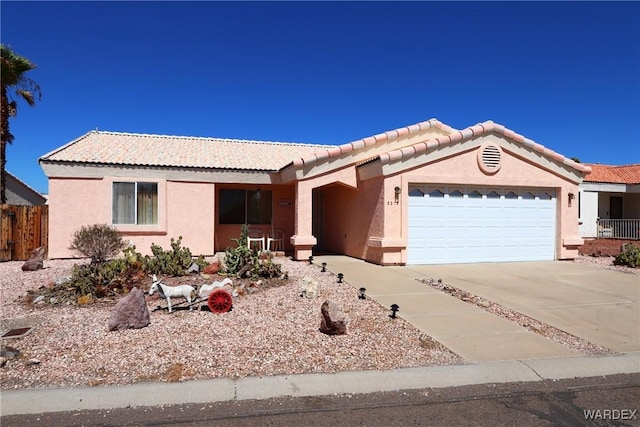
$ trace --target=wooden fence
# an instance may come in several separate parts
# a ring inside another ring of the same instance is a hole
[[[21,206],[4,204],[0,206],[0,261],[8,261],[25,260],[29,258],[33,249],[43,246],[48,247],[48,205],[30,206]]]

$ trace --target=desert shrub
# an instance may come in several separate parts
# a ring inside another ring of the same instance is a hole
[[[615,256],[614,261],[614,265],[621,265],[636,268],[640,266],[640,247],[630,243],[626,243],[622,247],[621,253]]]
[[[247,241],[249,229],[247,225],[242,225],[240,237],[234,240],[238,246],[234,248],[228,247],[225,251],[223,270],[223,274],[230,276],[241,276],[247,271],[257,268],[259,260],[259,255],[257,250],[251,248],[247,245],[248,239]]]
[[[126,264],[120,259],[99,263],[95,263],[75,266],[72,271],[71,278],[69,285],[74,288],[77,295],[83,295],[104,296],[102,289],[106,289],[113,280],[126,270]]]
[[[276,263],[272,261],[271,256],[269,258],[260,261],[257,269],[255,272],[259,277],[266,278],[278,278],[283,276],[283,273],[281,269],[281,265]],[[284,273],[285,278],[287,273]]]
[[[128,291],[134,286],[140,286],[142,280],[146,279],[146,274],[179,275],[184,275],[189,266],[196,261],[202,269],[208,264],[202,255],[194,261],[189,249],[181,247],[181,237],[177,240],[171,239],[172,250],[164,250],[159,246],[155,244],[151,247],[154,257],[144,256],[136,250],[136,246],[131,246],[124,249],[124,257],[109,260],[104,262],[75,266],[72,272],[70,281],[65,285],[71,287],[77,295],[92,295],[98,298]]]
[[[238,246],[234,248],[228,247],[225,252],[224,262],[222,274],[229,276],[234,276],[241,277],[247,275],[254,279],[261,277],[266,278],[272,278],[279,277],[283,274],[281,270],[281,265],[273,262],[271,254],[267,254],[265,259],[261,259],[261,255],[257,250],[250,248],[247,244],[247,240],[249,229],[247,225],[242,225],[240,237],[234,240]]]
[[[193,256],[189,248],[181,247],[182,236],[179,236],[177,240],[171,238],[171,250],[164,250],[160,245],[152,244],[151,249],[153,257],[145,256],[144,266],[145,270],[154,274],[163,274],[177,276],[181,276],[185,274],[187,269],[195,262],[201,269],[209,265],[201,254],[194,262]]]
[[[83,226],[74,233],[69,249],[91,259],[91,264],[102,263],[108,259],[114,257],[128,245],[118,234],[114,228],[106,224],[94,224],[96,225]]]

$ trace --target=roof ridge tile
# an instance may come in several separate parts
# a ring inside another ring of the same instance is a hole
[[[443,137],[438,137],[412,145],[415,148],[413,153],[403,148],[392,150],[386,153],[382,153],[379,157],[382,163],[388,163],[413,155],[426,150],[415,147],[416,145],[425,144],[427,150],[438,147],[442,145],[447,145],[468,139],[477,137],[485,133],[492,132],[497,132],[553,160],[584,173],[589,173],[591,170],[590,166],[579,163],[540,144],[515,132],[508,128],[491,120],[477,124],[447,135],[448,141]]]

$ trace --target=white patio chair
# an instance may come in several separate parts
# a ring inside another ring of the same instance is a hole
[[[252,249],[252,244],[257,243],[259,247],[257,251],[263,251],[265,248],[265,239],[264,234],[262,230],[256,229],[249,229],[249,233],[247,239],[247,246]]]
[[[278,250],[284,250],[284,231],[276,229],[270,232],[267,238],[267,251]]]

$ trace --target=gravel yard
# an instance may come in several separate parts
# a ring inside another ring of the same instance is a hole
[[[3,344],[19,349],[22,355],[8,361],[0,371],[0,382],[3,389],[114,384],[126,384],[148,381],[181,381],[186,380],[356,370],[381,370],[408,367],[462,363],[460,358],[401,319],[390,319],[388,309],[371,300],[359,300],[355,289],[347,284],[337,284],[334,276],[304,262],[295,262],[283,257],[274,259],[289,273],[288,284],[235,298],[232,311],[222,314],[183,310],[170,314],[165,311],[151,312],[151,325],[141,329],[108,332],[107,324],[114,302],[100,302],[83,306],[32,305],[24,302],[24,293],[67,275],[77,260],[45,260],[45,268],[34,272],[21,272],[22,261],[0,263],[0,294],[2,333],[13,327],[36,325],[31,333],[21,338],[3,340]],[[347,319],[347,335],[331,336],[320,333],[320,307],[326,299],[341,306]],[[300,278],[309,276],[319,282],[319,295],[317,299],[300,298]],[[149,311],[160,303],[147,296]]]
[[[119,384],[149,381],[181,381],[186,380],[356,370],[382,370],[407,367],[464,363],[462,359],[400,318],[391,320],[388,309],[369,299],[359,300],[355,289],[347,284],[338,284],[333,274],[321,272],[318,266],[281,257],[275,259],[289,274],[288,283],[283,286],[264,289],[252,294],[234,298],[232,311],[222,314],[183,310],[170,314],[165,311],[151,312],[151,325],[141,329],[108,332],[107,324],[114,301],[110,300],[83,306],[57,306],[25,303],[25,293],[67,275],[78,260],[45,260],[45,268],[34,272],[21,272],[22,262],[0,262],[0,333],[18,327],[35,326],[31,333],[21,338],[3,340],[3,344],[20,350],[21,354],[0,369],[1,389]],[[525,318],[519,319],[518,314],[500,306],[481,301],[482,307],[586,354],[606,354],[607,350]],[[328,336],[319,332],[320,307],[326,299],[341,306],[347,319],[347,336]],[[638,275],[640,270],[613,265],[613,257],[594,257],[580,256],[576,262]],[[300,297],[300,282],[306,275],[319,282],[319,298],[309,299]],[[157,299],[147,296],[147,303],[150,311],[160,303]],[[181,278],[180,282],[206,283],[195,275],[192,279]]]

